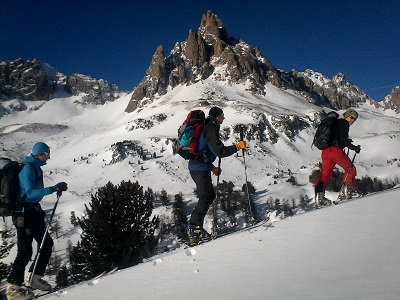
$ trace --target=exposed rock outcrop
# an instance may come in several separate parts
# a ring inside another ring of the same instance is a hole
[[[387,95],[383,101],[383,104],[386,110],[387,109],[391,109],[396,111],[396,113],[400,113],[400,86],[396,86],[391,92],[388,96]]]
[[[159,46],[154,55],[143,79],[135,89],[126,111],[131,112],[140,107],[149,103],[156,94],[163,95],[167,92],[167,86],[174,87],[180,84],[190,84],[213,76],[217,80],[225,80],[231,83],[238,83],[250,80],[251,84],[250,91],[259,94],[264,94],[264,85],[268,81],[283,89],[292,86],[289,76],[279,71],[267,60],[263,57],[258,49],[251,46],[242,41],[228,36],[227,30],[218,16],[209,11],[203,16],[197,33],[189,30],[188,36],[184,42],[176,43],[169,56],[165,58],[163,46]],[[216,71],[217,66],[222,67],[223,71]]]
[[[185,42],[176,43],[169,56],[165,56],[163,47],[159,45],[153,56],[144,78],[134,90],[131,100],[125,111],[132,112],[138,108],[151,103],[156,95],[161,96],[167,93],[168,86],[173,88],[179,85],[188,85],[209,78],[219,81],[225,81],[229,84],[236,84],[250,81],[248,91],[254,94],[265,95],[265,83],[270,83],[282,89],[290,89],[304,97],[310,102],[323,106],[339,109],[344,109],[351,106],[357,106],[358,102],[373,101],[361,89],[347,81],[344,75],[339,73],[331,80],[325,77],[325,82],[319,82],[312,77],[318,73],[308,70],[302,73],[295,71],[287,73],[277,69],[264,57],[258,49],[242,41],[229,36],[223,22],[209,10],[202,18],[197,33],[190,29]]]
[[[97,80],[89,76],[84,75],[75,73],[67,77],[65,88],[65,91],[73,95],[85,94],[82,99],[80,103],[85,104],[91,103],[92,104],[103,104],[108,101],[112,101],[119,97],[121,91],[116,85],[108,83],[107,81],[101,79]]]
[[[307,70],[303,72],[298,72],[293,70],[290,74],[293,78],[297,78],[295,81],[297,85],[300,84],[299,88],[306,91],[314,97],[317,101],[316,103],[322,105],[338,109],[345,109],[349,107],[353,107],[358,106],[359,103],[363,103],[367,101],[374,102],[370,97],[357,86],[347,81],[344,74],[339,73],[331,79],[328,78],[322,74],[311,70]]]
[[[38,59],[28,60],[26,61],[20,58],[15,60],[2,62],[0,64],[0,100],[6,100],[16,98],[23,100],[30,100],[34,101],[39,100],[48,100],[51,95],[56,91],[56,83],[48,77],[41,63]]]
[[[108,101],[112,101],[121,96],[122,91],[115,85],[101,79],[97,80],[91,77],[80,74],[73,74],[67,77],[63,74],[46,63],[42,62],[38,59],[26,60],[20,58],[15,60],[0,62],[0,101],[14,100],[7,104],[7,108],[3,107],[4,112],[0,112],[0,115],[5,115],[9,111],[20,111],[26,109],[25,101],[47,101],[54,97],[55,93],[63,90],[72,95],[76,95],[83,94],[80,104],[103,104]]]

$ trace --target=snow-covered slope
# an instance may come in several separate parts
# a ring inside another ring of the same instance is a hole
[[[117,184],[124,180],[138,181],[145,188],[149,187],[158,193],[164,188],[170,196],[181,192],[190,209],[197,200],[193,193],[194,185],[188,174],[186,161],[173,153],[171,138],[176,138],[177,130],[190,109],[200,108],[207,112],[212,105],[222,106],[226,118],[220,132],[226,133],[225,145],[239,140],[239,134],[234,132],[235,125],[244,124],[248,130],[245,134],[249,137],[246,164],[248,180],[254,185],[257,191],[256,205],[259,213],[269,198],[277,198],[298,201],[303,194],[313,198],[313,188],[309,181],[309,176],[319,161],[320,151],[310,147],[315,130],[311,125],[322,108],[309,103],[289,90],[285,91],[267,83],[265,96],[254,96],[247,92],[245,84],[234,85],[208,80],[188,86],[178,86],[149,104],[129,114],[124,112],[132,95],[125,96],[102,106],[80,106],[75,103],[76,97],[65,97],[52,99],[40,107],[4,116],[0,120],[0,155],[18,160],[29,154],[34,142],[45,141],[51,148],[51,158],[43,169],[45,173],[45,187],[61,181],[67,182],[69,187],[60,200],[56,215],[63,233],[55,242],[55,252],[65,260],[68,240],[75,244],[79,239],[79,231],[72,227],[69,219],[73,210],[77,217],[82,217],[85,203],[90,202],[90,194],[109,181]],[[399,155],[400,143],[400,119],[394,114],[364,103],[358,110],[360,116],[349,132],[355,144],[361,144],[362,150],[355,162],[359,177],[366,175],[384,180],[392,180],[400,175]],[[235,155],[222,160],[221,180],[232,181],[239,189],[245,182],[243,157]],[[115,143],[126,141],[136,141],[147,153],[146,161],[130,152],[122,161],[111,163],[115,157]],[[43,199],[43,208],[51,210],[56,196],[48,196]],[[164,207],[155,209],[155,214],[171,213]],[[9,263],[16,257],[14,248],[5,262]],[[290,176],[296,177],[296,186],[287,181]],[[208,219],[205,228],[210,229],[212,223]],[[327,193],[328,197],[336,197],[335,193]]]
[[[104,277],[99,280],[88,281],[59,292],[47,299],[144,299],[148,300],[173,299],[278,299],[398,299],[400,288],[398,281],[400,274],[400,236],[396,232],[400,225],[398,216],[400,191],[397,189],[357,199],[338,205],[300,215],[251,230],[227,236],[190,249],[180,249],[153,258],[149,261]]]

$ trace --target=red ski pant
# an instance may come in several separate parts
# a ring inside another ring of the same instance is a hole
[[[354,179],[356,175],[356,169],[349,158],[344,152],[342,148],[332,146],[322,151],[321,156],[322,160],[322,164],[321,173],[314,187],[323,187],[323,191],[324,191],[327,183],[332,174],[334,168],[336,164],[340,166],[345,172],[343,176],[344,184],[347,185],[353,185]]]

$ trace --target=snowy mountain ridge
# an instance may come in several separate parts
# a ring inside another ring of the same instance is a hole
[[[288,74],[278,78],[271,76],[275,83],[267,81],[263,84],[261,94],[254,90],[254,81],[248,78],[237,83],[227,80],[225,64],[215,64],[212,75],[190,83],[171,85],[175,76],[167,77],[172,80],[155,86],[146,85],[145,89],[151,87],[156,88],[151,96],[135,100],[138,105],[129,113],[125,111],[137,94],[142,84],[130,93],[103,103],[84,103],[88,93],[72,95],[59,90],[49,100],[33,101],[24,101],[27,109],[11,111],[0,118],[0,155],[20,161],[24,156],[29,154],[34,142],[45,141],[51,147],[51,158],[43,169],[45,186],[50,186],[62,181],[68,182],[69,190],[63,194],[55,216],[62,226],[62,234],[56,241],[54,251],[67,261],[66,247],[68,243],[76,244],[81,231],[70,224],[71,211],[78,217],[84,216],[84,205],[90,202],[90,196],[109,181],[118,184],[123,180],[137,181],[143,186],[158,192],[164,189],[171,195],[181,192],[190,212],[197,201],[193,191],[194,186],[187,169],[187,162],[174,153],[174,140],[177,136],[177,130],[190,110],[203,109],[206,113],[214,105],[223,108],[226,118],[221,128],[221,135],[226,146],[239,140],[239,127],[243,126],[248,147],[246,154],[246,166],[241,155],[236,155],[222,159],[221,181],[232,181],[239,190],[245,181],[245,166],[248,178],[256,189],[255,199],[258,214],[264,215],[267,201],[278,198],[298,203],[301,197],[313,198],[313,187],[308,178],[320,161],[320,150],[310,148],[316,125],[328,109],[319,105],[294,89],[276,86],[282,80],[286,83]],[[400,159],[398,151],[400,147],[400,119],[394,110],[387,110],[363,100],[355,108],[359,113],[359,119],[351,126],[350,135],[356,145],[360,143],[362,150],[355,161],[359,178],[366,176],[384,181],[393,181],[400,176]],[[323,81],[322,87],[331,85],[330,81],[319,74],[308,72],[314,85]],[[43,207],[49,212],[52,208],[56,197],[48,196],[43,199]],[[154,214],[170,216],[171,210],[163,205],[154,209]],[[159,57],[152,60],[158,62],[160,66],[171,58]],[[143,82],[153,80],[155,74],[150,72]],[[327,191],[327,198],[335,199],[337,193]],[[6,261],[11,262],[15,255],[15,247]],[[209,216],[204,226],[208,229],[212,228]],[[179,67],[168,74],[181,75]],[[346,86],[341,75],[336,80]],[[144,156],[138,154],[137,147],[142,148]],[[60,80],[64,84],[64,77],[57,75]],[[262,60],[258,53],[254,52],[258,60]],[[289,246],[284,242],[283,250]],[[326,224],[320,220],[319,226]],[[213,248],[212,244],[203,248]],[[324,274],[320,268],[317,273]],[[270,241],[277,240],[269,236]],[[218,43],[213,46],[218,50]],[[257,282],[261,285],[264,279]],[[295,180],[290,181],[292,175]]]
[[[208,78],[212,78],[217,81],[222,81],[229,85],[241,84],[245,82],[249,83],[247,88],[252,94],[261,96],[266,95],[265,84],[269,83],[283,90],[290,90],[303,97],[308,101],[319,105],[339,109],[345,109],[367,102],[376,106],[381,106],[357,86],[346,79],[344,74],[338,73],[331,80],[320,73],[309,70],[302,72],[294,70],[286,72],[277,68],[261,54],[258,48],[248,44],[242,40],[229,36],[223,23],[216,14],[209,11],[202,18],[197,33],[190,29],[186,40],[182,42],[177,42],[169,54],[165,56],[163,45],[158,45],[143,79],[134,89],[132,98],[125,112],[132,112],[137,108],[152,102],[156,95],[161,96],[166,94],[169,87],[174,88],[179,85],[190,85]],[[392,107],[384,106],[388,109]]]

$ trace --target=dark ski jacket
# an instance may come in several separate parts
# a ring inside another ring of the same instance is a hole
[[[228,146],[224,146],[222,142],[219,137],[219,131],[220,127],[215,121],[212,117],[208,117],[200,135],[199,144],[199,152],[201,157],[193,160],[189,160],[189,164],[188,167],[190,171],[200,170],[205,171],[211,171],[213,167],[213,163],[217,157],[221,158],[230,156],[237,152],[237,149],[235,145]]]
[[[356,150],[357,148],[356,146],[352,144],[352,140],[349,137],[349,131],[350,125],[347,120],[343,119],[338,119],[337,122],[332,138],[332,146],[334,146],[344,148],[346,147],[352,150]]]

